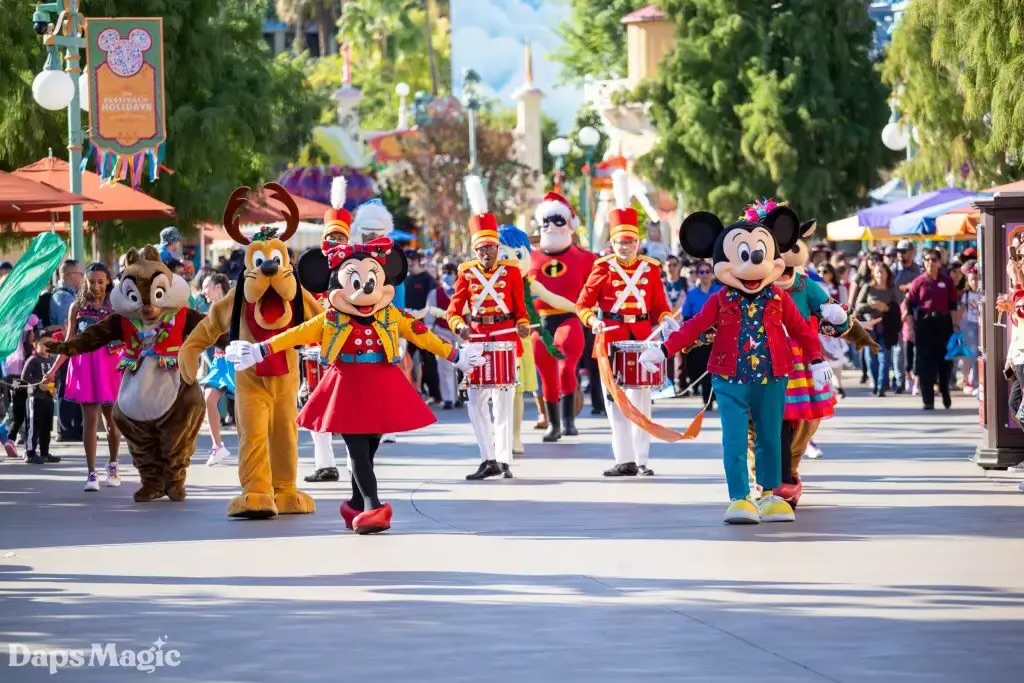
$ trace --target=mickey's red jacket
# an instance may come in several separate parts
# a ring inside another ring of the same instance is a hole
[[[717,329],[707,370],[714,375],[730,377],[736,374],[740,353],[739,342],[742,320],[742,313],[739,302],[728,299],[731,288],[726,287],[715,293],[705,304],[698,315],[683,324],[681,328],[670,336],[665,345],[669,357],[696,342],[702,335],[713,327]],[[794,365],[787,334],[795,339],[808,356],[808,363],[822,361],[821,345],[816,326],[805,320],[788,293],[771,284],[775,297],[768,302],[764,322],[773,372],[776,377],[785,377],[793,371]]]

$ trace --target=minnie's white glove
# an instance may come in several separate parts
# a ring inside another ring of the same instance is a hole
[[[252,343],[247,341],[238,340],[230,342],[225,352],[225,358],[234,365],[236,371],[243,371],[251,368],[255,366],[264,359],[261,345]]]
[[[812,364],[812,374],[815,390],[821,392],[831,385],[831,381],[833,376],[833,372],[829,364],[822,361]]]
[[[651,373],[655,373],[659,371],[666,358],[665,354],[660,345],[652,346],[641,353],[639,360],[641,366]]]
[[[463,346],[459,349],[457,357],[453,364],[463,373],[469,373],[474,368],[485,364],[486,360],[483,356],[481,347],[477,344],[468,344]]]
[[[667,340],[672,334],[681,328],[681,323],[674,318],[670,317],[664,320],[662,324],[662,330],[661,332],[663,340]]]
[[[832,303],[826,303],[821,306],[820,311],[822,317],[832,325],[842,325],[847,321],[848,315],[846,311],[841,305]]]

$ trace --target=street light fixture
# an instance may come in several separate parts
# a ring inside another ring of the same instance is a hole
[[[592,188],[593,170],[592,166],[595,153],[601,138],[600,132],[592,126],[585,126],[577,133],[577,139],[584,152],[585,158],[584,174],[585,178],[585,187],[583,201],[584,215],[588,238],[593,249],[594,232],[592,203]]]
[[[552,140],[548,143],[547,150],[550,156],[553,158],[555,166],[554,173],[554,191],[562,194],[562,184],[564,180],[564,162],[571,149],[571,144],[569,140],[563,137],[559,137]]]
[[[84,18],[79,12],[80,0],[63,0],[36,5],[32,18],[33,31],[42,37],[42,41],[47,50],[47,59],[43,71],[34,78],[32,86],[33,97],[41,107],[53,111],[68,108],[68,115],[70,191],[75,194],[82,194],[82,179],[81,162],[83,141],[79,87],[80,67],[80,52],[86,47],[83,36]],[[81,205],[70,206],[72,258],[80,261],[84,260],[83,214]],[[66,68],[61,70],[58,49],[65,50]],[[53,15],[57,15],[56,24],[51,21]]]
[[[889,121],[882,130],[881,137],[883,144],[892,151],[899,151],[906,150],[906,161],[911,161],[914,156],[914,144],[918,139],[916,130],[905,125],[901,120],[897,107],[899,93],[903,91],[901,85],[891,105],[891,113]],[[914,189],[910,182],[906,182],[907,190],[907,197],[914,196]]]
[[[399,112],[397,130],[405,130],[407,127],[407,98],[410,93],[410,88],[408,84],[401,82],[395,86],[395,92],[399,99]]]
[[[470,167],[469,172],[474,175],[477,170],[476,113],[482,105],[479,99],[478,87],[481,77],[472,69],[466,68],[463,73],[463,86],[464,104],[468,113]]]

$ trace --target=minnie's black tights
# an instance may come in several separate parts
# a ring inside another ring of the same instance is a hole
[[[381,508],[381,503],[378,497],[377,481],[375,476],[373,460],[382,438],[382,435],[360,435],[341,435],[345,441],[351,461],[352,473],[352,496],[348,504],[355,510],[364,511],[365,501],[370,501],[372,509]]]

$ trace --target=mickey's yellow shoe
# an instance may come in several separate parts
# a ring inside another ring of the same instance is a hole
[[[793,509],[787,501],[769,491],[766,496],[759,499],[757,503],[757,508],[760,514],[760,521],[768,523],[773,522],[791,522],[795,521],[795,514]]]
[[[748,499],[740,499],[732,502],[726,512],[723,521],[727,524],[757,524],[762,520],[756,505]]]

